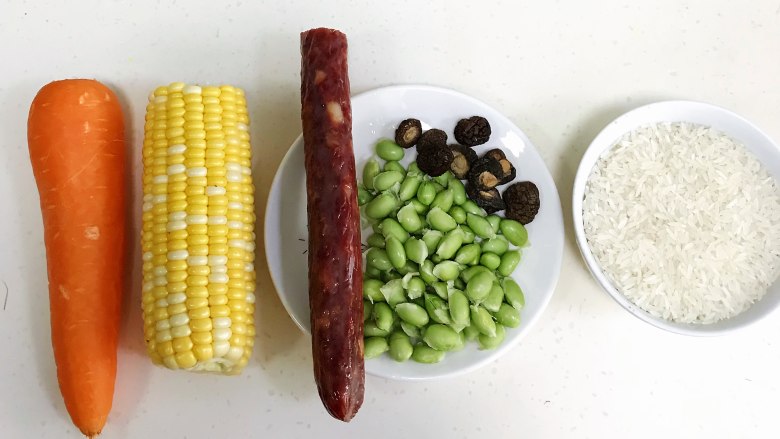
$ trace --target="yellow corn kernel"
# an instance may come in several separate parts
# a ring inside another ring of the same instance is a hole
[[[210,345],[213,341],[213,336],[210,330],[206,332],[194,332],[191,336],[192,341],[194,342],[196,346],[200,344],[205,344]]]
[[[197,363],[197,359],[191,350],[190,351],[182,352],[175,354],[176,361],[179,367],[188,369],[194,367]]]
[[[190,321],[190,327],[194,333],[198,333],[206,331],[211,331],[213,328],[212,320],[209,318],[203,318],[201,319],[195,319]]]
[[[178,353],[184,352],[191,351],[193,346],[193,343],[189,336],[184,337],[179,337],[172,339],[172,343],[174,351]]]

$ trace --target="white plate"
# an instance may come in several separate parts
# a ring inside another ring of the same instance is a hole
[[[528,227],[530,246],[524,249],[522,262],[513,275],[525,292],[526,306],[521,313],[521,327],[507,330],[506,341],[496,350],[480,351],[473,342],[460,352],[449,353],[441,363],[429,365],[412,362],[398,363],[385,356],[365,362],[369,374],[396,379],[429,379],[455,375],[473,370],[492,361],[516,345],[540,316],[552,296],[560,270],[563,244],[563,226],[559,197],[554,183],[543,161],[526,135],[503,115],[480,101],[452,90],[428,86],[409,85],[380,88],[357,95],[352,99],[353,121],[353,140],[358,178],[366,161],[374,155],[373,147],[379,138],[393,137],[396,124],[409,117],[421,119],[424,129],[435,127],[445,130],[452,140],[452,131],[458,119],[475,115],[487,117],[493,130],[489,143],[475,148],[480,154],[490,148],[501,146],[517,169],[517,181],[532,180],[539,188],[541,203],[539,214]],[[298,137],[282,161],[273,181],[266,210],[265,227],[265,249],[271,277],[282,302],[295,323],[306,332],[310,330],[306,250],[307,246],[305,178],[302,137]],[[403,162],[407,163],[414,159],[414,149],[409,149]]]
[[[689,101],[666,101],[643,106],[623,114],[604,128],[591,143],[580,162],[573,188],[573,217],[577,243],[591,273],[604,290],[621,306],[635,316],[648,323],[671,332],[687,335],[719,335],[748,325],[766,316],[780,304],[780,282],[775,282],[764,297],[745,311],[729,319],[706,325],[676,323],[655,317],[635,305],[614,287],[602,271],[591,251],[585,236],[582,211],[585,186],[592,170],[599,158],[611,148],[624,134],[643,126],[663,122],[687,122],[709,126],[726,134],[745,145],[762,163],[776,180],[780,181],[780,148],[764,133],[749,121],[730,111],[714,105]]]

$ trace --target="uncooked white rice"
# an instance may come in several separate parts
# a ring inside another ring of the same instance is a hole
[[[763,296],[780,273],[780,191],[776,182],[754,155],[727,135],[705,126],[686,123],[662,123],[640,128],[623,136],[596,164],[587,182],[583,206],[584,229],[591,250],[603,270],[619,291],[635,304],[655,316],[682,323],[711,323],[737,315]]]

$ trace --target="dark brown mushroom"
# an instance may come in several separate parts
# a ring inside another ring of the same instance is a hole
[[[539,210],[540,206],[540,198],[538,188],[534,183],[527,181],[523,181],[507,187],[503,194],[503,198],[506,206],[506,217],[517,221],[525,225],[533,221]]]
[[[451,171],[455,177],[461,180],[467,179],[472,163],[476,161],[478,157],[476,153],[473,149],[457,144],[451,144],[450,147],[453,154],[453,160],[450,167]]]
[[[468,146],[474,146],[484,144],[489,140],[491,133],[491,128],[489,123],[484,117],[478,116],[473,116],[469,118],[459,120],[454,130],[454,134],[457,141],[461,144]]]
[[[404,148],[412,148],[418,141],[422,134],[422,128],[421,123],[418,119],[410,118],[401,122],[398,126],[395,132],[395,142],[400,146]]]
[[[498,161],[488,157],[482,157],[474,162],[471,167],[468,177],[469,183],[475,186],[477,189],[486,191],[494,188],[501,183],[502,169]]]
[[[506,157],[503,151],[498,148],[487,151],[483,157],[488,157],[498,161],[502,168],[499,185],[505,184],[513,180],[516,176],[516,169],[512,164]]]
[[[494,188],[486,191],[479,189],[469,182],[466,186],[466,190],[468,197],[489,214],[505,209],[505,204],[498,190]]]
[[[417,165],[421,171],[430,176],[435,177],[442,175],[449,170],[453,159],[453,155],[452,151],[446,144],[438,146],[432,145],[428,146],[420,150],[420,143],[418,143]]]
[[[447,134],[441,130],[436,128],[425,131],[419,138],[416,145],[418,154],[423,152],[425,150],[433,147],[440,148],[447,148]]]

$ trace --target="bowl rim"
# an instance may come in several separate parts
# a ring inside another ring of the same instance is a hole
[[[518,332],[516,336],[507,340],[490,355],[467,366],[433,375],[420,377],[382,374],[366,370],[366,374],[387,379],[418,382],[452,378],[469,373],[497,360],[507,352],[517,346],[520,342],[537,323],[546,310],[556,290],[560,277],[563,260],[563,253],[566,239],[560,195],[556,183],[549,168],[545,163],[545,168],[554,189],[550,195],[548,203],[557,211],[557,216],[562,235],[558,251],[559,257],[553,263],[554,279],[549,289],[542,298],[538,312],[523,321],[524,330]],[[451,94],[493,110],[504,122],[512,127],[522,135],[523,140],[533,147],[540,160],[544,161],[536,146],[525,133],[510,119],[492,106],[476,98],[452,88],[423,84],[412,84],[396,84],[374,88],[352,95],[351,100],[364,99],[376,93],[383,93],[389,90],[417,90]],[[269,195],[266,200],[263,231],[264,239],[264,255],[269,261],[269,254],[268,237],[270,232],[268,219],[269,211],[268,206],[271,201],[271,195],[280,183],[281,177],[279,170],[285,166],[292,155],[292,151],[296,144],[302,141],[302,132],[294,139],[277,168],[269,190]],[[269,276],[276,293],[287,313],[298,328],[304,333],[311,336],[311,331],[297,319],[285,294],[281,294],[280,283],[269,266]]]
[[[767,317],[773,310],[761,313],[754,318],[746,320],[724,327],[717,327],[709,325],[677,323],[653,316],[632,302],[612,285],[593,254],[585,236],[583,217],[583,202],[586,184],[593,168],[600,157],[613,148],[617,139],[621,136],[647,123],[643,122],[632,127],[615,137],[611,133],[615,126],[620,126],[638,114],[650,111],[659,111],[677,109],[684,106],[691,108],[695,111],[709,111],[734,120],[742,124],[775,148],[780,150],[780,146],[757,126],[745,118],[732,111],[717,105],[699,101],[687,100],[665,100],[639,106],[620,115],[601,129],[588,146],[579,163],[573,184],[572,199],[572,212],[576,242],[582,257],[592,276],[606,293],[625,310],[638,319],[653,326],[675,334],[702,337],[730,334],[744,329]]]

